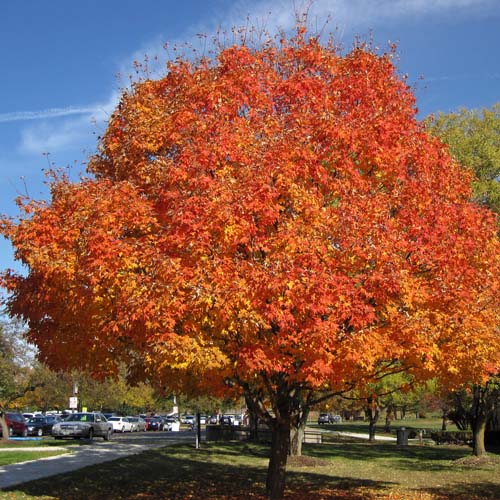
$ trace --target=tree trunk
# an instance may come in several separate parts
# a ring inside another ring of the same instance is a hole
[[[442,424],[441,429],[442,431],[446,431],[447,429],[447,411],[445,410],[443,410],[442,417]]]
[[[248,417],[249,437],[250,441],[258,441],[258,435],[259,417],[256,406],[255,402],[249,394],[245,394],[245,399],[248,411]]]
[[[366,414],[368,418],[369,422],[369,442],[375,442],[375,426],[379,418],[380,414],[378,404],[376,398],[369,397],[367,400]]]
[[[302,456],[302,445],[304,440],[305,430],[306,425],[304,423],[297,426],[292,426],[290,430],[290,443],[289,456]]]
[[[2,431],[2,441],[6,441],[9,440],[9,430],[6,422],[5,415],[2,411],[0,414],[0,424]]]
[[[471,420],[471,425],[473,433],[473,454],[476,456],[482,456],[486,455],[485,445],[484,441],[486,426],[489,417],[492,413],[494,406],[495,395],[488,390],[488,384],[484,385],[486,386],[474,385],[472,389],[472,393],[473,397],[472,401]]]
[[[393,412],[392,407],[391,405],[387,407],[386,414],[385,422],[384,431],[388,433],[391,431],[391,424],[393,416]]]
[[[487,420],[484,416],[480,416],[474,423],[473,428],[473,454],[478,457],[486,455],[485,440],[484,441]]]
[[[290,431],[290,443],[289,456],[302,456],[302,445],[304,441],[305,432],[307,421],[309,414],[309,408],[301,410],[296,418],[292,419],[292,423]]]
[[[369,442],[374,442],[375,440],[376,428],[375,426],[378,419],[378,416],[377,419],[374,420],[370,419],[369,422]]]
[[[281,500],[284,494],[286,466],[287,458],[290,447],[290,433],[291,427],[290,422],[290,418],[283,418],[283,414],[280,418],[274,420],[272,431],[272,439],[271,454],[268,468],[266,486],[266,491],[267,497],[271,500]]]

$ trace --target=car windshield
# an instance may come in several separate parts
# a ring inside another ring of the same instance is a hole
[[[28,423],[42,423],[46,420],[43,418],[37,417],[39,418],[30,418],[28,421]]]
[[[108,418],[108,421],[120,421],[120,418],[118,417],[112,417]]]
[[[84,413],[80,414],[76,413],[78,414],[72,414],[65,420],[68,421],[90,422],[94,422],[95,418],[93,414],[88,414]]]

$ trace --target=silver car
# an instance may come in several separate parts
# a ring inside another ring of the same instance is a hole
[[[140,417],[127,417],[130,422],[131,422],[133,427],[131,431],[139,431],[141,432],[146,430],[146,424],[145,420]]]
[[[98,435],[105,440],[110,440],[113,432],[113,427],[101,413],[95,413],[85,412],[83,413],[75,413],[70,415],[63,421],[55,424],[52,428],[52,434],[56,439],[69,438],[85,438],[91,440]]]

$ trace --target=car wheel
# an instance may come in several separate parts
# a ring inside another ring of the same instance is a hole
[[[87,438],[91,441],[93,440],[93,435],[94,433],[92,428],[90,428],[88,434]]]
[[[37,435],[38,437],[42,437],[43,435],[43,431],[41,428],[37,430]]]
[[[13,436],[13,429],[11,428],[9,428],[8,432],[9,430],[9,436]]]
[[[28,432],[26,428],[24,429],[23,429],[22,433],[22,437],[26,437],[28,436]]]
[[[109,441],[111,439],[112,435],[112,430],[110,429],[109,428],[103,437],[105,441]]]

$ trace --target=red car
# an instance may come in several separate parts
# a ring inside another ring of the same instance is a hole
[[[9,412],[4,414],[6,422],[9,432],[9,436],[15,436],[27,437],[28,433],[26,422],[22,414],[18,413],[13,413]],[[0,425],[0,435],[2,430]]]

